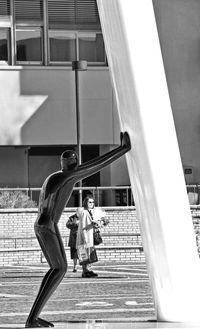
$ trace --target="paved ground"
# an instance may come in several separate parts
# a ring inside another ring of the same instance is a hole
[[[41,315],[43,318],[53,322],[56,328],[63,329],[137,329],[146,328],[150,329],[161,328],[200,328],[194,325],[188,326],[183,324],[161,323],[154,322],[156,319],[154,305],[145,264],[134,264],[102,265],[98,263],[98,266],[93,266],[93,270],[99,274],[98,278],[86,279],[81,279],[81,267],[77,273],[73,273],[71,267],[61,284],[45,306]],[[47,270],[47,266],[42,264],[41,266],[16,266],[0,268],[0,329],[5,328],[24,328],[24,324],[39,288],[42,278]]]
[[[146,267],[145,265],[129,265],[125,264],[117,265],[99,265],[93,266],[93,270],[99,274],[98,278],[85,279],[81,278],[81,268],[79,267],[77,273],[73,273],[71,267],[57,290],[50,299],[43,310],[42,317],[55,323],[78,321],[84,321],[105,320],[112,321],[116,319],[123,321],[146,321],[155,319],[155,312]],[[39,266],[8,267],[0,269],[0,328],[13,324],[24,324],[27,316],[34,300],[43,276],[47,269],[46,264]]]

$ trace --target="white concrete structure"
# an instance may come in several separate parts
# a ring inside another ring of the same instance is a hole
[[[200,265],[197,253],[194,234],[177,140],[160,47],[152,2],[148,0],[97,0],[99,12],[113,85],[115,92],[122,130],[127,130],[131,137],[132,149],[127,156],[129,172],[135,198],[136,207],[140,220],[144,246],[157,312],[158,321],[192,322],[200,320],[199,309],[199,299],[200,287],[199,283],[200,273]],[[177,188],[171,189],[171,181]],[[177,203],[182,206],[177,208]]]

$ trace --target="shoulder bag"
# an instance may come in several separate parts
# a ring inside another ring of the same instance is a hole
[[[93,220],[92,224],[93,224],[93,231],[94,241],[94,245],[98,245],[102,243],[103,241],[102,237],[101,236],[100,230]],[[90,215],[92,219],[93,219],[92,213],[90,211],[89,213]]]

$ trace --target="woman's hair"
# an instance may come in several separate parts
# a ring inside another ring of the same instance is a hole
[[[83,203],[84,210],[85,209],[87,209],[88,205],[88,201],[89,199],[93,199],[94,201],[94,198],[92,194],[88,195],[84,198]]]

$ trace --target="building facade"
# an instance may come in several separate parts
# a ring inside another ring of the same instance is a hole
[[[0,130],[0,187],[40,187],[46,176],[60,168],[59,159],[61,152],[68,148],[77,148],[77,135],[75,82],[75,73],[72,69],[72,62],[76,60],[87,60],[87,71],[79,71],[80,129],[80,139],[82,147],[82,160],[86,161],[93,157],[108,151],[119,143],[120,121],[117,110],[107,62],[96,0],[0,0],[0,111],[1,115]],[[200,29],[200,4],[198,0],[153,0],[153,4],[171,102],[183,166],[186,170],[186,182],[195,184],[200,182],[200,99],[199,95],[200,85],[199,45]],[[129,185],[129,179],[124,157],[83,183],[88,186],[103,185]]]
[[[0,5],[0,97],[1,111],[4,117],[0,129],[0,154],[1,158],[0,173],[0,187],[40,187],[46,176],[60,168],[59,158],[62,151],[68,148],[76,148],[77,142],[76,100],[75,90],[76,82],[75,73],[72,69],[72,62],[82,60],[87,61],[87,70],[78,73],[80,113],[80,140],[82,152],[82,162],[89,160],[108,151],[119,143],[120,128],[112,90],[99,18],[96,1],[74,0],[67,1],[47,0],[10,0],[1,0]],[[119,174],[116,164],[89,178],[83,184],[88,186],[130,184],[125,162],[123,158],[118,163],[122,169],[122,175]]]

